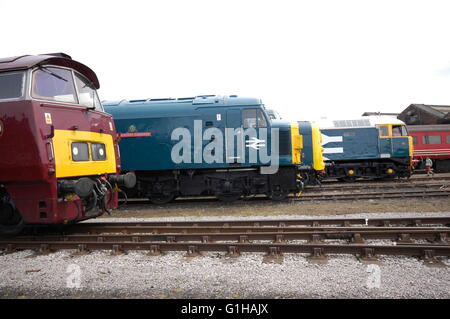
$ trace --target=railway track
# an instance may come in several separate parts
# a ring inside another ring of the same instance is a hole
[[[377,199],[383,199],[422,198],[439,198],[448,197],[450,194],[450,186],[449,188],[439,189],[408,190],[382,191],[370,191],[352,192],[330,193],[323,192],[317,193],[305,193],[300,196],[295,198],[296,201],[309,201],[318,200],[322,201],[339,200],[354,200]]]
[[[420,257],[425,261],[427,265],[443,265],[436,257],[446,257],[450,256],[450,245],[428,245],[424,244],[404,245],[378,245],[356,244],[319,244],[315,243],[305,244],[271,243],[197,243],[155,242],[142,243],[136,242],[78,242],[75,244],[69,241],[50,242],[44,243],[22,241],[11,243],[6,247],[7,251],[12,252],[16,249],[38,249],[42,253],[48,253],[53,250],[68,249],[77,249],[79,253],[86,253],[92,250],[111,250],[113,254],[120,254],[127,250],[142,250],[147,251],[149,255],[157,256],[164,252],[179,251],[186,251],[188,257],[193,257],[197,256],[203,252],[224,252],[231,257],[237,257],[242,253],[266,253],[266,257],[277,259],[281,259],[283,254],[287,253],[304,254],[310,254],[309,258],[313,261],[324,262],[327,258],[326,254],[350,254],[355,255],[363,261],[376,262],[376,256],[380,255],[397,256],[409,256]]]
[[[423,228],[419,229],[388,229],[384,228],[380,229],[333,229],[300,231],[296,230],[288,232],[284,229],[275,231],[261,231],[259,228],[251,232],[240,229],[234,229],[230,232],[211,232],[203,230],[197,233],[193,232],[187,233],[177,233],[178,230],[171,229],[169,233],[149,234],[78,234],[37,236],[24,236],[16,238],[12,241],[17,242],[47,241],[52,243],[57,242],[87,242],[91,243],[102,242],[108,243],[127,242],[137,242],[141,243],[146,242],[206,242],[227,241],[244,243],[259,240],[275,242],[296,241],[300,240],[312,242],[317,242],[325,240],[349,240],[355,243],[362,243],[366,240],[390,240],[402,243],[410,242],[413,240],[426,240],[436,242],[445,243],[450,236],[450,227],[427,229]]]
[[[326,260],[326,254],[354,254],[362,260],[374,261],[377,255],[401,255],[422,257],[429,265],[441,264],[436,256],[450,257],[450,217],[443,218],[348,219],[290,220],[215,221],[171,222],[103,223],[81,223],[68,228],[64,233],[49,233],[38,236],[21,236],[9,238],[0,238],[0,248],[8,252],[25,249],[33,249],[43,253],[64,249],[73,249],[80,253],[85,253],[94,250],[111,250],[114,255],[130,250],[143,250],[152,255],[170,251],[185,251],[188,256],[195,256],[203,252],[224,252],[233,257],[238,257],[242,252],[265,253],[268,259],[281,259],[283,253],[308,253],[311,260],[321,262]],[[379,241],[372,244],[366,241]],[[386,239],[391,243],[385,244]]]
[[[371,199],[385,199],[408,198],[448,197],[450,194],[450,177],[430,177],[430,179],[423,178],[419,178],[407,180],[396,180],[388,182],[381,181],[368,183],[364,182],[348,184],[329,184],[307,187],[302,195],[295,199],[299,201],[328,200],[348,200]]]
[[[352,182],[343,182],[335,180],[326,180],[322,181],[322,185],[329,185],[342,184],[342,185],[371,183],[375,184],[378,183],[406,183],[425,182],[423,181],[431,182],[429,181],[438,182],[450,182],[450,174],[443,174],[441,175],[437,174],[433,176],[421,175],[414,175],[408,179],[401,179],[381,180],[359,179]]]
[[[341,184],[323,185],[306,188],[304,193],[299,197],[295,199],[299,201],[326,200],[347,200],[370,199],[384,199],[409,198],[449,197],[450,193],[450,179],[447,177],[442,177],[443,181],[429,181],[424,179],[408,180],[408,181],[365,183],[353,184]]]
[[[415,198],[444,198],[450,196],[450,187],[440,188],[442,185],[437,188],[430,188],[417,190],[399,189],[392,191],[381,191],[382,187],[377,187],[371,190],[366,188],[363,192],[355,188],[359,191],[352,191],[349,188],[347,191],[335,192],[331,193],[332,190],[316,188],[312,191],[310,190],[306,191],[299,196],[290,195],[287,199],[295,201],[325,201],[346,200],[348,201],[374,199],[392,199]],[[205,203],[218,200],[214,197],[190,197],[188,198],[180,198],[170,203],[164,204],[165,205],[188,203]],[[147,204],[151,205],[147,199],[131,198],[126,201],[126,204],[133,205],[140,205]],[[269,200],[266,196],[256,196],[243,198],[246,201],[262,201]],[[125,204],[123,200],[120,203]],[[379,191],[374,191],[378,189]]]
[[[407,180],[396,180],[388,182],[381,181],[375,182],[343,183],[335,184],[325,183],[321,185],[306,187],[303,193],[299,196],[289,196],[288,198],[295,201],[325,201],[348,200],[387,199],[418,198],[442,198],[450,196],[450,177],[432,178],[428,179],[422,178]],[[174,203],[203,202],[216,201],[216,197],[183,197],[174,201]],[[126,201],[131,205],[147,204],[147,199],[130,198]],[[245,197],[244,200],[248,201],[267,200],[266,196]]]
[[[450,187],[450,180],[445,182],[436,182],[432,181],[428,182],[411,182],[397,183],[393,182],[387,183],[375,183],[353,184],[336,184],[326,185],[309,186],[305,188],[305,192],[329,191],[352,190],[387,190],[392,189],[396,190],[401,189],[441,189],[445,188]]]
[[[304,226],[317,227],[326,225],[329,226],[340,226],[347,227],[356,225],[363,226],[381,226],[385,227],[392,226],[406,226],[419,227],[427,225],[430,226],[436,226],[441,225],[450,227],[450,216],[448,217],[436,217],[392,218],[370,218],[366,219],[360,218],[345,218],[297,219],[286,219],[278,220],[262,219],[240,220],[212,221],[182,221],[140,222],[104,222],[100,223],[94,222],[85,222],[74,225],[67,229],[72,232],[76,232],[86,228],[89,232],[97,227],[103,229],[110,226],[125,227],[186,227],[186,229],[202,226],[214,227],[218,229],[223,228],[227,228],[239,226],[248,226],[250,230],[256,227],[271,227]]]

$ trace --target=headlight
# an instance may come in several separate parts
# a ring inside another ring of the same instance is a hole
[[[92,143],[91,147],[92,153],[92,159],[95,161],[99,161],[106,160],[106,148],[105,144],[101,143]]]
[[[71,145],[72,160],[75,161],[88,161],[89,159],[88,143],[77,142],[73,142]]]

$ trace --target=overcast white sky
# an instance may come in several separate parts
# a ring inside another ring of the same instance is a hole
[[[98,75],[101,85],[99,93],[102,100],[177,97],[207,94],[235,94],[261,98],[267,107],[277,109],[285,118],[293,120],[310,120],[322,117],[339,118],[359,116],[365,111],[400,112],[411,103],[450,104],[450,1],[323,1],[203,0],[103,1],[0,0],[0,57],[55,52],[65,52],[77,60],[90,66]]]

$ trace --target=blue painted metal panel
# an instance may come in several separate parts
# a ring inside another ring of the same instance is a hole
[[[271,124],[272,129],[278,129],[279,139],[278,147],[279,159],[279,166],[288,166],[292,165],[292,155],[291,132],[291,126],[290,122],[283,120],[272,120],[272,126]]]
[[[117,131],[121,133],[151,133],[151,136],[135,137],[124,137],[119,144],[122,162],[122,169],[126,171],[135,170],[162,170],[185,169],[204,169],[237,167],[225,162],[221,163],[195,163],[195,153],[201,157],[203,148],[212,141],[204,140],[200,136],[201,145],[195,145],[194,120],[201,120],[201,133],[210,128],[216,128],[220,130],[225,141],[225,127],[237,128],[242,126],[242,119],[240,113],[242,108],[263,108],[260,99],[232,97],[205,96],[196,98],[174,99],[140,100],[128,101],[104,102],[105,110],[113,115]],[[185,128],[190,134],[191,163],[174,163],[171,157],[172,147],[179,142],[178,136],[172,141],[172,131],[178,128]],[[280,157],[280,165],[292,165],[291,155]],[[250,163],[241,163],[240,167],[260,166],[262,162]],[[270,129],[266,143],[269,148],[270,155]],[[278,126],[281,131],[285,125],[290,130],[287,122]],[[223,159],[225,159],[226,149],[223,149]],[[260,151],[265,151],[264,147],[261,147]]]
[[[314,166],[313,149],[312,134],[312,130],[311,123],[309,122],[300,121],[299,123],[298,121],[299,128],[299,132],[303,137],[303,147],[302,151],[301,156],[302,165],[307,165],[312,167]]]
[[[372,128],[353,128],[331,129],[321,129],[324,143],[324,156],[330,160],[334,161],[345,160],[357,160],[376,159],[400,157],[409,157],[409,151],[408,137],[379,138],[378,133],[378,129],[374,127]]]
[[[392,138],[392,146],[393,150],[392,157],[408,157],[410,153],[409,146],[409,142],[407,137],[396,137]]]
[[[324,149],[324,156],[330,160],[348,160],[371,159],[379,158],[378,130],[375,128],[344,128],[340,129],[321,129]]]
[[[392,138],[381,137],[383,138],[379,138],[379,149],[380,157],[383,158],[387,158],[391,157],[393,149],[392,142]]]

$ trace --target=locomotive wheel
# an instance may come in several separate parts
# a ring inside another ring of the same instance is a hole
[[[269,198],[274,201],[281,201],[286,199],[289,194],[289,192],[284,190],[274,190],[269,193]]]
[[[351,183],[356,181],[356,177],[353,177],[347,176],[341,179],[343,180],[341,181],[346,182],[351,182]]]
[[[216,194],[216,198],[224,202],[232,202],[236,201],[240,199],[241,195],[240,193],[218,193],[220,194]]]
[[[176,197],[174,193],[170,193],[168,194],[153,194],[149,196],[149,200],[154,204],[160,205],[162,204],[166,204],[170,202],[176,198],[174,197]]]
[[[24,221],[19,212],[9,203],[0,203],[0,235],[16,235],[20,233],[23,229],[25,225]]]

